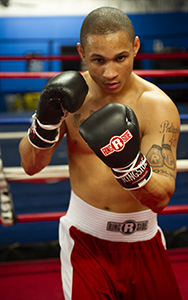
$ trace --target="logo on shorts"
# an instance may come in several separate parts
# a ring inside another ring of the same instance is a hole
[[[108,231],[119,232],[125,235],[133,234],[134,232],[139,231],[147,230],[148,228],[148,220],[144,221],[137,222],[133,220],[128,220],[122,223],[113,222],[109,221],[107,224],[107,228],[106,228]]]
[[[131,133],[128,128],[124,133],[119,136],[117,135],[112,137],[109,142],[108,144],[101,148],[100,149],[100,150],[104,156],[108,156],[113,153],[116,152],[121,152],[125,147],[125,146],[133,137],[132,133]]]

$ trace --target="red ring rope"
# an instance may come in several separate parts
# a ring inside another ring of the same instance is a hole
[[[0,61],[20,61],[27,60],[25,61],[34,60],[57,60],[68,61],[73,60],[71,61],[80,60],[80,56],[78,55],[40,55],[34,56],[36,55],[29,55],[21,56],[17,55],[19,56],[0,56]],[[154,59],[187,59],[188,57],[188,52],[181,52],[175,53],[139,53],[135,58],[135,60]]]
[[[7,79],[20,78],[24,79],[45,78],[51,78],[61,73],[62,72],[0,72],[0,79]],[[142,77],[179,77],[188,76],[188,69],[183,69],[185,70],[134,70],[134,73]]]
[[[34,56],[30,55],[32,56],[0,56],[0,61],[21,61],[26,60],[24,61],[37,60],[54,60],[71,61],[78,61],[80,60],[80,56],[78,55],[62,55],[44,56]]]
[[[19,223],[32,222],[57,221],[63,216],[67,213],[65,212],[48,212],[46,213],[41,213],[23,214],[17,215],[17,222]],[[162,215],[183,214],[187,214],[188,212],[188,205],[169,205],[161,212],[158,214]],[[0,224],[1,222],[1,217],[0,219]]]

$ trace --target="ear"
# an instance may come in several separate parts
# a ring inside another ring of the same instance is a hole
[[[85,56],[84,51],[81,44],[79,43],[77,43],[77,50],[82,60],[85,62]]]
[[[135,37],[134,46],[134,58],[136,56],[140,48],[140,40],[138,36]]]

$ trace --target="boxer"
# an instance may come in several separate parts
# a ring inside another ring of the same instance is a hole
[[[53,85],[54,78],[48,85],[44,98],[42,93],[32,127],[29,131],[28,136],[23,138],[19,146],[20,150],[22,165],[26,172],[31,175],[38,172],[48,165],[54,152],[66,133],[71,189],[70,203],[66,215],[60,219],[59,232],[59,240],[61,248],[61,271],[64,300],[100,300],[104,299],[149,300],[180,300],[181,296],[165,247],[164,237],[157,223],[157,215],[168,203],[175,189],[176,171],[176,153],[180,127],[179,114],[172,100],[161,90],[153,84],[137,76],[133,71],[134,58],[139,51],[140,41],[128,16],[118,9],[111,7],[101,7],[88,14],[82,24],[80,38],[77,48],[80,57],[87,66],[87,71],[68,77],[60,74],[57,85]],[[70,88],[67,96],[67,84]]]

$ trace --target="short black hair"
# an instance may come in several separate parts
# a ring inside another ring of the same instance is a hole
[[[85,45],[86,45],[88,36],[93,35],[105,35],[113,33],[115,33],[120,30],[125,32],[132,43],[134,44],[135,34],[134,28],[132,23],[128,16],[125,13],[118,9],[113,7],[105,7],[105,6],[96,9],[89,13],[84,20],[82,24],[80,35],[80,41],[83,49]]]

